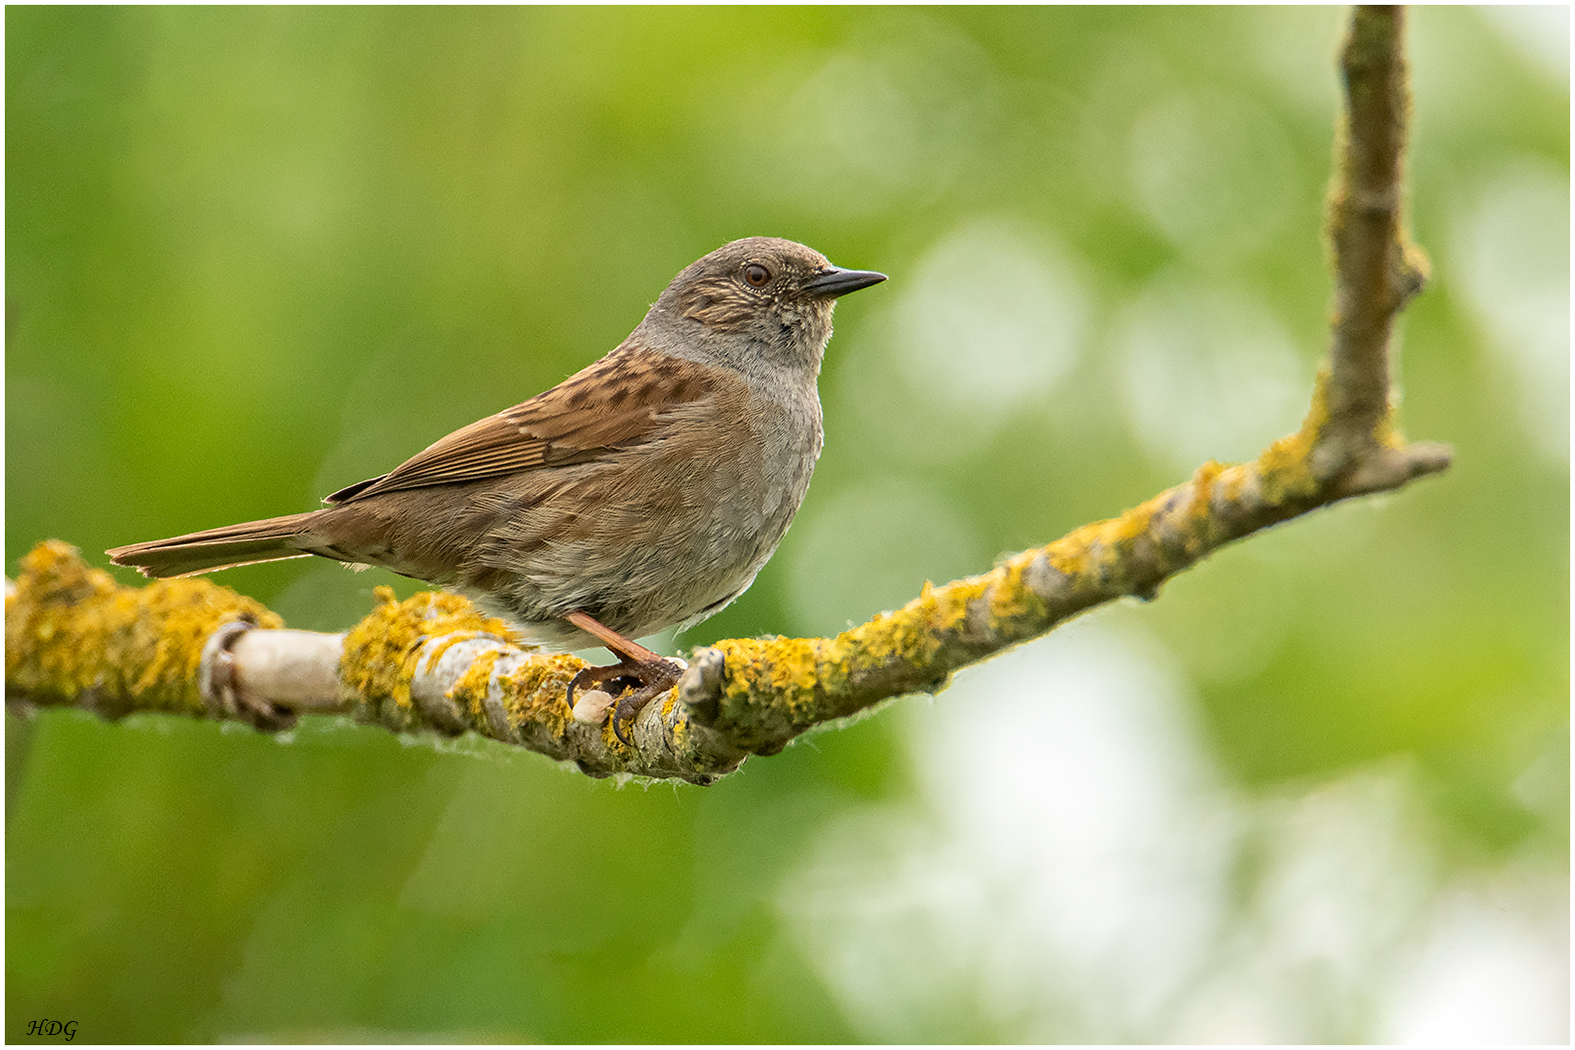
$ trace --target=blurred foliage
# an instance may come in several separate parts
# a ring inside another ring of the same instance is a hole
[[[946,579],[1130,505],[1187,476],[1196,454],[1241,459],[1297,424],[1324,341],[1329,284],[1319,226],[1338,100],[1334,60],[1343,14],[1335,9],[13,8],[6,9],[6,560],[59,536],[102,565],[105,547],[312,507],[323,493],[384,471],[446,432],[548,387],[617,344],[680,267],[735,236],[785,235],[892,281],[842,303],[822,382],[828,444],[803,512],[779,554],[738,604],[677,640],[835,630]],[[824,824],[853,805],[906,799],[915,788],[901,729],[922,707],[825,732],[708,790],[597,783],[498,747],[413,741],[314,720],[286,739],[156,717],[109,725],[66,712],[7,722],[7,1039],[24,1039],[29,1018],[76,1019],[88,1041],[416,1037],[573,1041],[843,1041],[859,1036],[783,926],[777,889]],[[1528,852],[1562,868],[1568,850],[1568,76],[1511,27],[1465,8],[1415,12],[1414,232],[1434,259],[1435,281],[1406,314],[1401,353],[1406,433],[1454,443],[1458,461],[1444,478],[1294,522],[1217,555],[1147,605],[1097,614],[1142,622],[1182,663],[1210,751],[1241,792],[1274,792],[1409,755],[1453,865],[1491,866]],[[357,619],[386,575],[290,561],[222,575],[302,628],[341,629]],[[989,1038],[990,1029],[939,1028],[946,1038]]]

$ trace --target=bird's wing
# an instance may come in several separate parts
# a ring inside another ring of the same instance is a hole
[[[650,440],[663,426],[713,395],[715,383],[700,365],[664,354],[632,348],[625,345],[557,386],[522,403],[449,434],[387,474],[352,485],[325,498],[327,503],[342,504],[383,493],[440,485],[466,483],[529,470],[546,469],[597,460],[616,450]]]

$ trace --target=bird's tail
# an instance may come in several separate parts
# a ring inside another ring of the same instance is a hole
[[[114,564],[138,567],[143,575],[152,578],[180,577],[248,564],[306,556],[321,552],[322,540],[312,535],[313,520],[330,511],[314,511],[217,528],[167,539],[117,547],[106,552]]]

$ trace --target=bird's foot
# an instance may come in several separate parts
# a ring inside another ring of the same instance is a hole
[[[685,669],[682,663],[654,655],[649,659],[622,658],[618,663],[605,666],[586,666],[570,681],[567,692],[568,705],[573,709],[575,691],[603,684],[614,687],[609,692],[625,689],[633,690],[620,698],[612,717],[613,730],[618,739],[628,747],[633,743],[623,729],[625,719],[631,721],[651,701],[674,686]]]
[[[575,689],[604,682],[613,683],[622,680],[629,682],[635,691],[620,700],[612,718],[614,733],[625,746],[632,746],[632,740],[623,732],[622,723],[625,718],[632,720],[651,700],[674,686],[686,668],[682,663],[668,659],[608,628],[586,613],[577,610],[565,615],[565,620],[595,638],[619,658],[619,663],[601,667],[587,667],[581,670],[569,684],[567,697],[569,706],[573,711]]]

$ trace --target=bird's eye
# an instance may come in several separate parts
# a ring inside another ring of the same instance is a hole
[[[744,278],[750,286],[758,288],[762,287],[770,280],[771,274],[767,267],[757,263],[751,263],[744,268]]]

